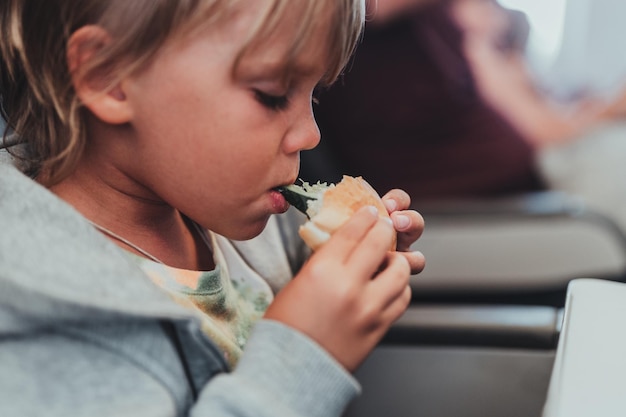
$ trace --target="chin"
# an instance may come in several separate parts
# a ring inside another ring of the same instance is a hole
[[[229,233],[219,233],[226,237],[233,240],[243,241],[252,239],[259,235],[265,228],[269,219],[269,217],[265,218],[256,222],[251,222],[245,225],[239,223],[237,230],[233,231]]]

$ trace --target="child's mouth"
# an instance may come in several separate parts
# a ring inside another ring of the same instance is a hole
[[[289,208],[289,204],[285,197],[281,192],[278,188],[271,190],[270,194],[272,209],[277,213],[282,213],[286,212]]]

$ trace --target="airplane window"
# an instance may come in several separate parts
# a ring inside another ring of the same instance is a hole
[[[621,53],[624,27],[622,18],[626,13],[626,2],[614,0],[498,0],[503,6],[521,11],[526,14],[530,27],[527,49],[529,67],[536,75],[538,82],[548,89],[554,97],[566,100],[584,95],[604,96],[607,100],[621,93],[626,79],[626,54]]]
[[[521,11],[526,14],[531,29],[528,40],[527,51],[530,60],[535,67],[540,68],[547,68],[554,62],[562,44],[563,32],[563,27],[567,0],[551,0],[546,2],[545,0],[500,0],[500,3],[505,7]]]

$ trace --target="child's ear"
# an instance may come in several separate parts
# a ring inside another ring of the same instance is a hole
[[[121,124],[130,121],[132,117],[132,109],[127,99],[124,90],[124,82],[121,81],[112,88],[107,84],[111,81],[106,71],[86,73],[86,65],[97,52],[111,42],[111,38],[107,31],[98,26],[89,25],[80,28],[71,35],[67,47],[67,61],[73,85],[77,95],[83,104],[97,117],[103,121],[112,124]]]

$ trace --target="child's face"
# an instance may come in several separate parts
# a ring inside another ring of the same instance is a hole
[[[233,63],[244,42],[255,12],[254,7],[250,7],[226,30],[202,34],[184,42],[176,42],[164,47],[150,67],[127,82],[125,92],[133,110],[131,126],[134,131],[134,157],[127,159],[125,168],[134,179],[161,199],[209,229],[234,239],[246,239],[259,234],[271,214],[285,211],[287,206],[282,196],[272,189],[278,186],[294,182],[298,175],[300,150],[313,148],[319,141],[319,132],[313,117],[311,103],[313,90],[325,71],[326,27],[317,30],[311,43],[297,59],[297,72],[292,74],[288,84],[282,82],[279,71],[282,57],[293,35],[290,28],[298,22],[286,18],[275,37],[246,56],[242,63],[237,80],[232,75]]]

